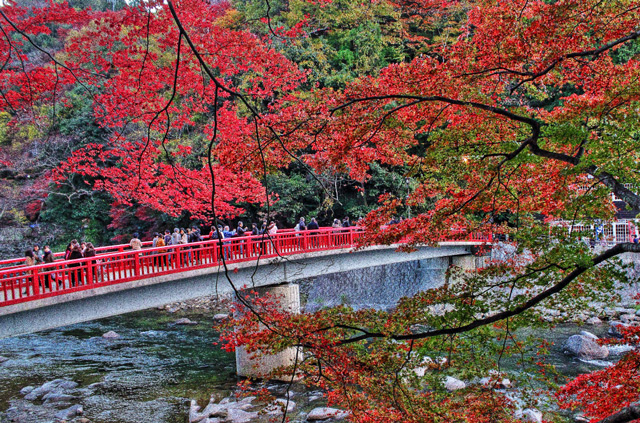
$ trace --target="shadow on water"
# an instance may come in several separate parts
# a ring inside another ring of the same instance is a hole
[[[212,328],[212,321],[205,315],[188,314],[190,319],[201,321],[197,326],[177,326],[169,324],[184,315],[170,315],[153,309],[121,316],[84,323],[30,335],[0,340],[0,354],[10,359],[0,365],[0,412],[27,402],[19,391],[26,386],[39,386],[54,379],[63,378],[80,383],[72,394],[78,398],[73,403],[82,404],[87,418],[96,423],[162,422],[171,423],[184,422],[188,408],[187,399],[207,400],[212,393],[226,396],[236,382],[234,354],[225,353],[212,343],[218,341],[218,335]],[[112,340],[103,339],[102,334],[114,330],[122,337]],[[50,422],[57,409],[51,408]]]

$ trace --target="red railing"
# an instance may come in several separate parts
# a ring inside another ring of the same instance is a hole
[[[332,250],[354,247],[363,230],[357,227],[350,228],[326,228],[297,232],[290,230],[282,231],[273,236],[262,235],[231,238],[221,240],[215,239],[188,244],[138,250],[124,250],[128,245],[104,247],[95,251],[108,251],[94,257],[62,261],[32,266],[19,266],[0,269],[0,307],[73,292],[203,268],[222,266],[223,260],[229,264],[317,251]],[[466,235],[462,240],[484,243],[491,242],[491,235],[479,234]]]

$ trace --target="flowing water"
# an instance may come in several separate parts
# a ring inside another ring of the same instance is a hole
[[[234,355],[224,352],[214,344],[219,336],[212,328],[211,316],[195,313],[174,314],[154,309],[13,338],[0,340],[0,355],[10,359],[0,364],[0,423],[17,422],[29,423],[52,422],[56,412],[64,406],[42,405],[41,401],[26,401],[20,390],[27,386],[39,386],[54,379],[63,378],[80,384],[70,394],[75,397],[71,403],[83,405],[85,417],[95,423],[183,423],[188,421],[189,399],[195,399],[204,406],[212,394],[219,400],[229,395],[236,383]],[[434,261],[420,264],[407,264],[405,269],[381,269],[339,276],[330,276],[300,285],[309,308],[347,301],[356,307],[376,305],[385,308],[401,297],[433,285],[443,272],[441,263]],[[562,353],[561,346],[570,335],[581,332],[585,327],[563,326],[550,331],[535,334],[553,343],[547,362],[555,365],[561,374],[572,376],[609,365],[620,357],[614,354],[605,362],[583,362]],[[362,287],[363,294],[344,299],[346,283]],[[172,323],[183,316],[201,322],[195,326],[177,326]],[[103,339],[102,334],[113,330],[122,336],[117,339]],[[601,336],[607,331],[604,326],[586,328]],[[382,281],[385,289],[374,286]],[[514,367],[506,360],[505,368]],[[315,393],[308,393],[307,397],[316,397]],[[370,298],[374,291],[378,298]],[[385,304],[378,304],[383,296]],[[317,405],[319,400],[310,400]]]
[[[71,326],[41,333],[0,340],[0,355],[10,358],[0,365],[0,422],[10,422],[10,417],[23,416],[16,421],[31,422],[51,422],[56,409],[25,401],[19,391],[26,386],[37,386],[57,378],[72,380],[80,384],[74,393],[78,403],[83,405],[85,416],[95,423],[182,423],[187,421],[189,399],[197,399],[203,405],[212,394],[220,399],[230,394],[236,382],[234,355],[222,351],[214,343],[218,338],[206,316],[191,314],[176,315],[154,309]],[[567,337],[585,328],[572,326],[562,326],[542,335],[554,344],[547,359],[558,368],[560,373],[570,376],[600,368],[618,358],[615,354],[605,362],[583,362],[562,354],[561,345]],[[201,323],[196,326],[177,326],[172,324],[177,318],[186,316]],[[114,340],[103,339],[101,335],[110,330],[117,332],[122,337]],[[591,327],[593,331],[602,336],[605,327]]]
[[[144,422],[184,423],[189,399],[197,399],[204,402],[213,394],[221,396],[228,395],[235,382],[235,357],[214,345],[217,336],[206,316],[190,314],[188,318],[201,321],[198,326],[177,326],[172,324],[179,316],[155,310],[154,309],[66,327],[35,334],[0,340],[0,354],[10,359],[0,365],[0,413],[13,407],[38,414],[42,407],[30,408],[19,391],[26,386],[37,386],[57,378],[68,379],[79,383],[76,395],[79,400],[73,402],[83,405],[86,417],[95,423]],[[120,334],[122,338],[111,340],[102,338],[102,334],[112,330]],[[44,414],[23,421],[51,421],[53,416]],[[6,413],[5,420],[16,414],[15,408]]]

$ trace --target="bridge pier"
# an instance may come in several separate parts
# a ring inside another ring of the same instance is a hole
[[[243,346],[236,349],[236,363],[237,373],[239,376],[251,378],[263,378],[271,371],[279,367],[290,366],[295,364],[296,360],[299,362],[302,358],[302,350],[299,348],[289,348],[277,354],[263,354],[259,352],[249,354]],[[281,284],[283,285],[260,287],[248,290],[257,292],[259,296],[269,295],[273,298],[278,300],[280,309],[287,310],[293,313],[300,313],[300,305],[299,284]],[[282,377],[281,380],[289,381],[290,377]]]
[[[459,256],[454,256],[450,257],[450,263],[455,266],[459,267],[466,271],[472,270],[476,270],[476,256],[472,255],[461,255]]]

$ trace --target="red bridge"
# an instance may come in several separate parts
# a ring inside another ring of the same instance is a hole
[[[363,231],[360,227],[346,228],[324,228],[308,231],[283,230],[272,236],[263,235],[211,240],[181,245],[131,250],[128,244],[97,248],[95,257],[72,260],[66,260],[26,267],[21,259],[0,261],[0,332],[0,337],[13,335],[131,311],[204,295],[212,295],[211,288],[206,292],[188,278],[207,279],[207,285],[211,285],[211,275],[219,272],[225,263],[234,271],[251,269],[251,276],[245,276],[244,281],[265,286],[295,279],[291,267],[305,258],[317,267],[323,258],[331,257],[331,263],[323,265],[327,268],[316,272],[323,274],[423,258],[418,254],[414,255],[399,253],[393,257],[393,247],[371,247],[355,254],[346,254],[354,248]],[[442,248],[430,247],[426,257],[457,257],[469,254],[469,246],[491,242],[491,236],[482,234],[460,235],[457,241],[441,243]],[[81,318],[61,318],[59,323],[54,323],[53,310],[44,310],[58,305],[67,307],[64,313],[72,313],[69,303],[84,300],[94,296],[93,303],[75,311]],[[146,301],[130,305],[125,305],[129,298],[136,295],[133,291],[142,287],[148,290],[151,285],[163,285],[163,292],[143,293]],[[24,320],[36,320],[36,316],[24,314],[41,308],[39,319],[51,320],[48,325],[31,330]],[[96,311],[105,302],[111,302],[112,310]],[[263,273],[259,282],[255,282],[257,262]],[[99,296],[117,292],[121,295],[117,299]],[[336,265],[342,255],[349,266]],[[287,277],[286,264],[290,267]],[[306,274],[300,277],[309,277],[314,275]],[[277,277],[276,272],[285,273]],[[274,266],[261,266],[266,263]],[[17,330],[16,325],[24,327]]]
[[[200,268],[221,266],[224,260],[227,264],[250,262],[277,257],[317,251],[336,250],[355,247],[362,230],[356,227],[339,229],[330,228],[308,231],[283,230],[273,236],[265,235],[250,236],[217,240],[208,240],[196,243],[132,250],[128,244],[95,248],[98,256],[74,260],[60,260],[56,262],[27,267],[23,264],[24,258],[0,261],[0,307],[12,304],[84,290],[162,275],[183,272]],[[491,242],[491,235],[472,234],[465,239],[475,244]],[[146,247],[152,242],[145,242]],[[64,253],[57,253],[60,258]]]

